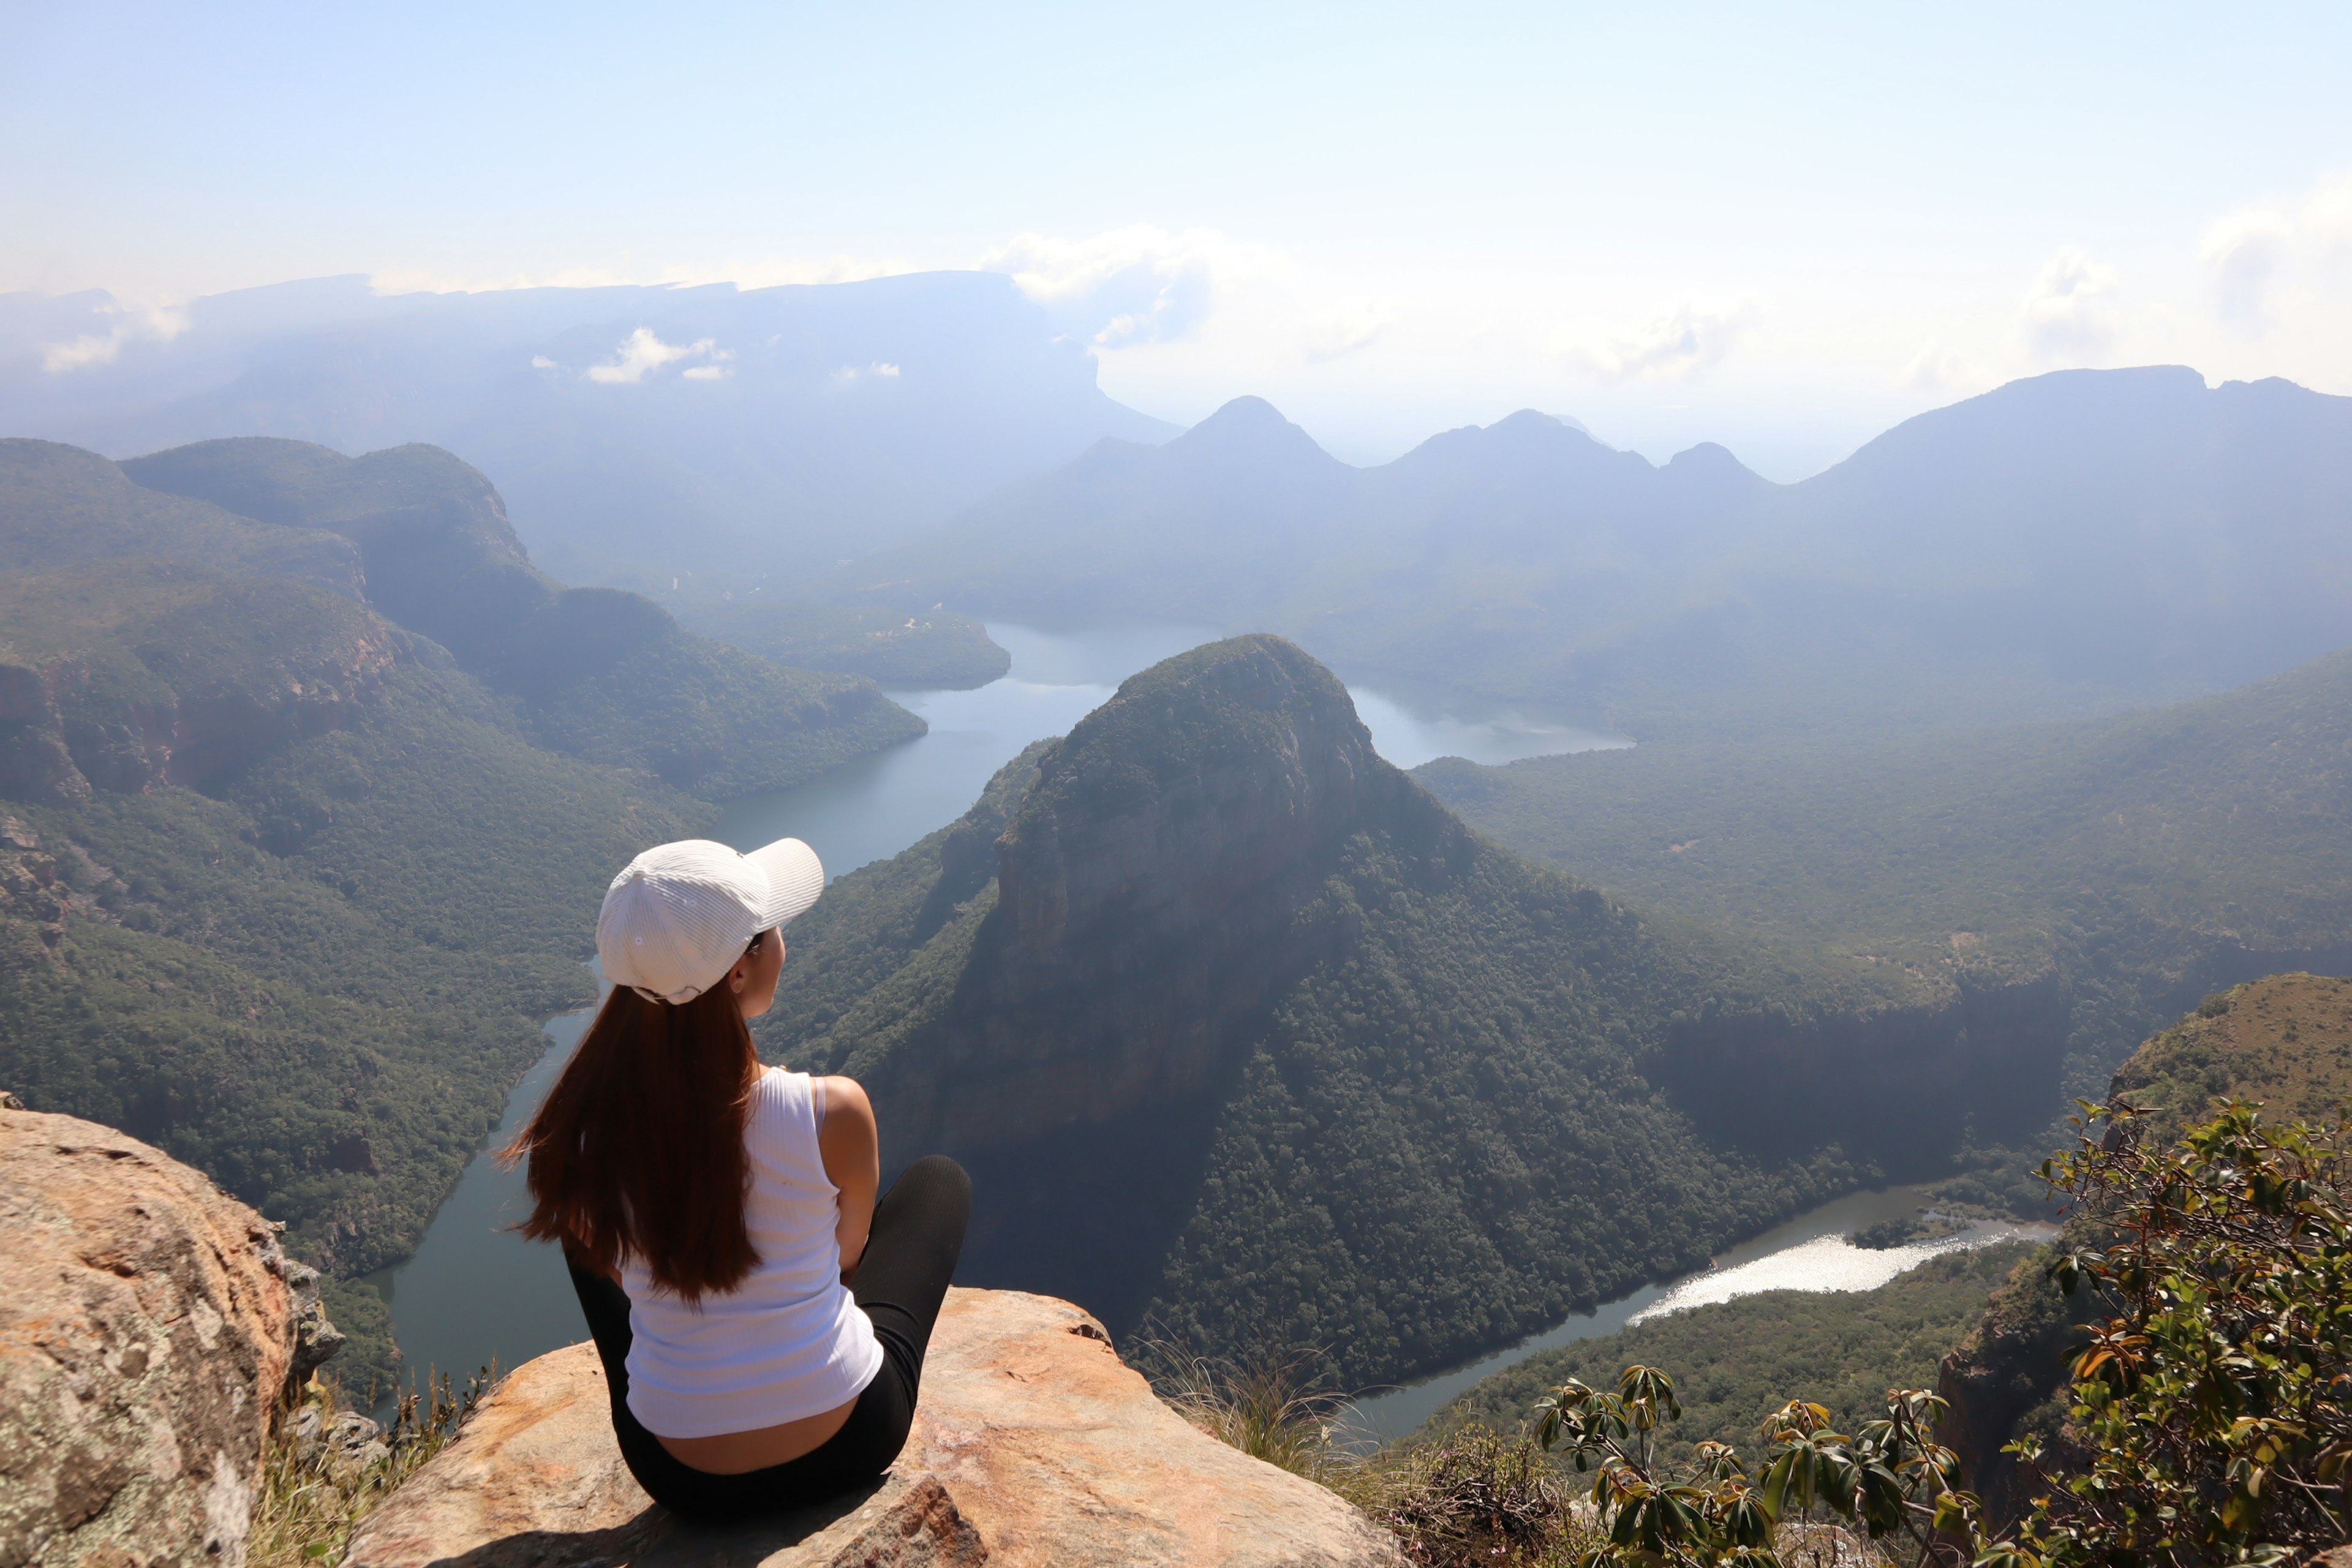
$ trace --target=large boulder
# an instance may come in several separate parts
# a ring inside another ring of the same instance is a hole
[[[264,1440],[281,1394],[341,1342],[318,1313],[315,1273],[285,1259],[274,1225],[156,1149],[106,1127],[65,1116],[0,1108],[0,1565],[242,1565]]]
[[[1064,1301],[1011,1291],[951,1290],[929,1351],[916,1424],[898,1462],[878,1488],[824,1507],[727,1530],[690,1528],[651,1503],[627,1474],[610,1430],[608,1389],[592,1346],[580,1344],[530,1362],[502,1383],[456,1442],[410,1479],[352,1539],[348,1568],[599,1568],[628,1563],[638,1568],[887,1568],[890,1565],[1226,1565],[1230,1568],[1385,1568],[1403,1562],[1391,1540],[1331,1492],[1218,1443],[1181,1420],[1118,1358],[1097,1320]]]

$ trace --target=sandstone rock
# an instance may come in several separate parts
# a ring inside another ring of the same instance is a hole
[[[652,1504],[627,1474],[610,1431],[607,1388],[592,1346],[577,1345],[526,1363],[499,1387],[457,1441],[411,1479],[356,1534],[345,1562],[353,1568],[604,1568],[626,1563],[640,1568],[847,1568],[848,1564],[1082,1568],[1091,1564],[1206,1564],[1354,1568],[1402,1563],[1393,1542],[1334,1494],[1217,1443],[1180,1419],[1115,1354],[1097,1321],[1066,1302],[1013,1292],[951,1290],[929,1350],[916,1424],[897,1466],[876,1490],[817,1510],[723,1531],[688,1527]]]
[[[267,1424],[296,1362],[299,1308],[274,1226],[184,1165],[122,1133],[70,1117],[14,1110],[0,1121],[0,1564],[241,1564]]]

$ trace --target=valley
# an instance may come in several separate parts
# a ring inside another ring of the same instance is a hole
[[[1654,1351],[1701,1368],[1688,1439],[1737,1426],[1765,1379],[1832,1378],[1841,1410],[1949,1347],[2048,1211],[2030,1171],[2072,1097],[2100,1094],[2135,1045],[2208,994],[2284,968],[2352,969],[2343,653],[2263,669],[2315,635],[2298,610],[2246,667],[2145,638],[2099,669],[2053,644],[1954,641],[1915,603],[1892,642],[1854,627],[1837,594],[1906,603],[1902,574],[1953,581],[1930,552],[1836,589],[1744,583],[1741,537],[1824,541],[1891,463],[2016,433],[2004,412],[1965,411],[1791,498],[1709,452],[1660,469],[1530,417],[1444,438],[1388,471],[1347,469],[1264,405],[1230,408],[1166,448],[1105,447],[900,549],[942,577],[877,584],[877,554],[772,604],[751,576],[604,562],[597,585],[567,586],[534,560],[489,478],[437,447],[346,454],[296,439],[219,438],[121,461],[39,440],[0,441],[0,1078],[24,1099],[145,1137],[279,1218],[351,1341],[338,1371],[349,1397],[532,1357],[577,1337],[578,1310],[555,1256],[513,1237],[520,1180],[487,1158],[551,1081],[595,994],[585,935],[610,868],[663,838],[807,839],[834,879],[792,930],[784,990],[755,1035],[767,1060],[858,1078],[878,1107],[886,1175],[933,1150],[962,1162],[980,1193],[959,1279],[1077,1300],[1139,1355],[1290,1356],[1319,1389],[1355,1395],[1339,1428],[1412,1453],[1525,1407],[1540,1382]],[[1271,483],[1297,526],[1239,575],[1118,551],[1255,517]],[[1591,645],[1507,616],[1475,561],[1544,535],[1566,552],[1514,591],[1597,628]],[[1746,630],[1710,642],[1655,585],[1704,556]],[[1072,515],[1042,579],[972,520]],[[1398,554],[1371,576],[1328,575],[1329,530],[1345,532]],[[1575,547],[1528,506],[1567,483],[1595,509]],[[1960,1217],[1884,1251],[1843,1238],[1926,1208]],[[2093,399],[2179,401],[2160,377],[2069,384]],[[2334,482],[2293,427],[2285,454],[2326,499]],[[1220,630],[1259,614],[1307,638]],[[2335,411],[2266,391],[2321,432]],[[1990,616],[2063,616],[2027,594]],[[1486,606],[1441,634],[1449,593]],[[1403,584],[1437,618],[1396,619]],[[1632,534],[1651,561],[1612,576]],[[1767,1339],[1780,1359],[1726,1371]],[[2245,418],[2239,393],[2196,416]]]

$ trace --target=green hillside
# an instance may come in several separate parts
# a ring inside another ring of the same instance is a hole
[[[350,542],[319,528],[266,528],[203,501],[151,491],[131,481],[117,466],[95,453],[47,442],[0,438],[0,563],[15,572],[39,572],[128,555],[156,555],[202,562],[225,572],[299,580],[356,597],[364,589],[359,554]]]
[[[1852,1433],[1859,1422],[1882,1416],[1888,1388],[1935,1388],[1941,1356],[1979,1321],[1990,1295],[2032,1248],[2021,1242],[1933,1257],[1874,1290],[1848,1292],[1770,1291],[1674,1312],[1619,1331],[1536,1353],[1479,1382],[1431,1417],[1421,1435],[1433,1435],[1473,1421],[1507,1433],[1528,1424],[1537,1401],[1572,1377],[1596,1388],[1613,1389],[1624,1366],[1654,1365],[1673,1377],[1684,1416],[1665,1429],[1663,1451],[1671,1466],[1685,1466],[1696,1443],[1717,1440],[1751,1454],[1763,1419],[1790,1398],[1807,1398],[1829,1406],[1835,1430]]]
[[[806,669],[852,672],[898,690],[975,688],[1003,676],[1010,667],[1011,656],[990,638],[984,626],[973,617],[937,609],[905,614],[867,605],[773,603],[746,595],[721,601],[702,597],[669,601],[681,620],[693,629],[785,665]]]
[[[1923,973],[2049,973],[2063,993],[2070,1094],[2095,1097],[2135,1042],[2211,989],[2285,966],[2346,967],[2352,942],[2352,653],[2331,655],[2253,686],[2175,706],[2066,725],[2017,726],[1910,741],[1649,746],[1483,768],[1454,758],[1427,764],[1415,776],[1481,831],[1645,904],[1736,929],[1780,933]]]
[[[604,588],[565,589],[531,565],[488,479],[439,447],[415,444],[352,458],[308,443],[257,437],[204,442],[126,461],[121,471],[147,489],[202,500],[269,525],[334,531],[357,542],[364,561],[368,600],[390,618],[447,647],[467,670],[517,699],[538,742],[593,761],[641,769],[709,800],[791,786],[847,759],[921,734],[923,724],[864,678],[797,669],[691,633],[644,595]]]
[[[1336,1376],[1364,1384],[1458,1359],[1706,1258],[1727,1240],[1868,1177],[1882,1158],[1947,1156],[1992,1073],[1968,1071],[1969,1052],[2003,1049],[1990,1030],[1972,1042],[1930,986],[1903,973],[1717,942],[1648,921],[1590,887],[1480,840],[1374,752],[1338,681],[1279,638],[1243,637],[1181,655],[1127,681],[1113,702],[1009,766],[967,817],[894,859],[844,877],[794,929],[785,988],[760,1037],[773,1058],[860,1076],[878,1100],[891,1163],[943,1147],[974,1169],[981,1198],[965,1258],[971,1279],[1072,1295],[1123,1331],[1148,1318],[1201,1346],[1322,1346]],[[1845,1141],[1755,1126],[1753,1144],[1704,1134],[1650,1074],[1753,1025],[1795,1045],[1886,1023],[1878,1055],[1918,1076],[1879,1080],[1882,1141],[1849,1120]]]
[[[701,826],[698,804],[649,798],[625,776],[532,747],[500,706],[436,654],[349,600],[291,584],[215,578],[191,565],[131,562],[13,581],[0,590],[0,625],[85,678],[71,683],[57,723],[89,784],[6,808],[38,839],[53,879],[40,900],[9,910],[16,963],[0,994],[0,1077],[37,1105],[114,1123],[184,1155],[293,1228],[304,1253],[347,1273],[404,1256],[521,1067],[541,1048],[534,1018],[587,998],[587,933],[611,869],[645,845]],[[333,1145],[369,1148],[362,1173],[319,1163]]]

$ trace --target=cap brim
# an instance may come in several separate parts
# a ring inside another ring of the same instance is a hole
[[[800,839],[786,837],[763,847],[744,857],[765,873],[769,886],[769,900],[759,914],[761,931],[784,924],[813,905],[824,890],[825,877],[820,861],[814,851]]]

